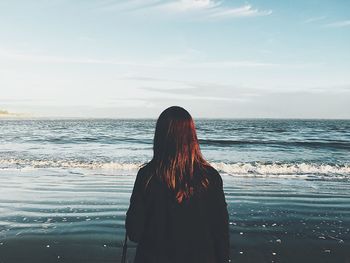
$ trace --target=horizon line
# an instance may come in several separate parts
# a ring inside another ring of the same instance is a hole
[[[0,121],[5,120],[12,120],[16,121],[25,120],[157,120],[159,117],[71,117],[57,116],[29,117],[0,117]],[[191,115],[194,120],[339,120],[350,121],[350,118],[336,118],[338,117],[333,118],[315,117],[194,117]]]

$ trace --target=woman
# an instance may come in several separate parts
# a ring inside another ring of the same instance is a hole
[[[229,262],[229,236],[227,204],[224,196],[222,179],[219,173],[202,157],[193,120],[190,114],[183,108],[176,106],[172,106],[163,111],[157,121],[153,147],[154,155],[151,161],[139,169],[135,182],[126,219],[126,229],[129,239],[138,243],[134,263],[152,263],[214,263]]]

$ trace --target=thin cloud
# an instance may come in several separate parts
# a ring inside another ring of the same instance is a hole
[[[350,20],[344,20],[342,21],[338,21],[331,23],[326,24],[325,27],[331,28],[335,28],[350,27]]]
[[[163,2],[160,0],[125,0],[123,1],[116,1],[118,2],[113,1],[105,3],[99,4],[96,8],[96,6],[94,7],[98,10],[105,11],[132,11],[141,9],[149,7],[152,7],[153,5],[157,5]]]
[[[144,63],[140,62],[134,62],[114,60],[101,59],[89,58],[76,58],[60,56],[45,55],[39,54],[31,54],[20,52],[13,51],[9,50],[0,50],[0,57],[11,59],[31,62],[38,63],[55,63],[78,64],[106,64],[124,66],[150,67],[159,67],[164,66],[159,63],[155,62],[148,62]]]
[[[321,16],[317,17],[312,17],[307,19],[303,21],[303,24],[307,24],[317,22],[323,20],[327,18],[326,16]]]
[[[113,11],[117,10],[122,11],[156,11],[162,14],[186,14],[197,15],[204,18],[215,19],[245,17],[267,16],[272,14],[272,10],[260,10],[247,4],[239,7],[231,7],[227,5],[224,5],[223,1],[211,0],[178,0],[166,1],[149,0],[145,1],[135,0],[130,1],[124,1],[111,5],[102,6],[102,9],[106,11]]]
[[[92,58],[86,57],[86,58],[58,56],[52,55],[46,55],[21,52],[10,50],[5,50],[0,48],[0,58],[2,57],[8,59],[34,63],[72,64],[96,64],[118,66],[137,68],[154,68],[185,69],[221,69],[244,68],[262,68],[266,69],[279,67],[300,69],[317,67],[325,65],[322,63],[305,63],[307,62],[299,63],[278,63],[254,60],[199,60],[189,61],[185,58],[180,57],[176,59],[169,59],[169,57],[165,57],[155,60],[144,61],[140,60],[139,61],[111,59]]]
[[[284,93],[282,94],[297,93],[340,93],[350,93],[350,83],[344,83],[331,85],[319,85],[321,86],[306,85],[297,87],[288,85],[288,83],[277,83],[276,87],[259,87],[247,86],[240,84],[237,85],[233,84],[216,83],[195,81],[175,80],[158,78],[142,77],[130,77],[129,80],[134,80],[138,81],[141,80],[148,85],[139,87],[144,90],[155,92],[168,93],[172,94],[175,93],[183,93],[184,91],[188,94],[196,95],[200,91],[201,95],[210,96],[215,96],[219,90],[223,98],[224,97],[229,97],[233,94],[248,97],[256,97],[261,95],[262,93],[267,94]]]
[[[238,8],[217,8],[213,13],[208,16],[211,18],[215,18],[244,17],[246,17],[267,16],[272,14],[272,10],[259,10],[254,8],[250,5],[246,5]]]
[[[150,102],[144,99],[140,98],[122,98],[118,97],[120,98],[112,98],[100,105],[100,107],[103,107],[111,105],[112,106],[116,108],[130,107],[134,108],[143,107],[147,107],[154,106]]]
[[[233,85],[227,85],[215,83],[202,83],[198,82],[178,81],[176,80],[172,81],[159,79],[153,80],[152,78],[147,84],[147,86],[141,86],[140,89],[145,90],[153,97],[176,98],[182,99],[205,100],[233,102],[247,102],[260,95],[261,91],[253,88],[247,87],[241,87]],[[173,81],[172,88],[168,88],[169,84]],[[221,96],[217,96],[219,90]]]
[[[206,96],[193,94],[188,94],[183,91],[180,93],[175,90],[154,89],[149,87],[144,87],[141,89],[144,89],[150,91],[156,92],[149,98],[150,100],[158,98],[163,100],[168,99],[175,100],[173,99],[189,100],[194,101],[194,100],[215,101],[225,101],[229,102],[238,101],[245,101],[248,99],[236,97],[227,97],[217,96],[210,94]],[[157,92],[160,96],[156,96]]]
[[[272,10],[261,10],[254,8],[250,5],[246,5],[239,7],[231,7],[225,6],[222,2],[211,0],[181,0],[179,1],[171,1],[171,2],[159,5],[156,5],[148,9],[154,9],[164,11],[169,13],[178,14],[184,14],[188,13],[201,15],[203,17],[211,19],[230,18],[245,17],[266,16],[272,14]]]
[[[190,11],[207,10],[213,9],[219,7],[222,3],[210,0],[180,0],[178,1],[172,1],[158,5],[157,8],[173,12],[186,12]]]
[[[270,63],[255,61],[213,61],[211,62],[204,62],[188,64],[187,65],[188,68],[228,68],[247,67],[277,67],[281,66],[281,64],[275,63]]]
[[[185,60],[169,61],[167,58],[154,61],[131,61],[113,60],[107,59],[85,58],[74,58],[70,57],[23,53],[9,50],[8,51],[0,49],[0,57],[17,60],[30,62],[37,63],[55,63],[78,64],[101,64],[121,66],[138,67],[168,68],[178,68],[199,69],[203,68],[216,69],[226,68],[247,67],[276,67],[283,66],[280,64],[256,61],[235,61],[231,60],[225,61],[209,61],[193,62],[189,62]]]

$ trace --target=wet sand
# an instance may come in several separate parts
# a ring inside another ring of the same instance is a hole
[[[84,169],[37,169],[14,169],[2,170],[0,174],[0,262],[119,262],[124,231],[124,220],[135,175],[135,171],[122,172]],[[230,215],[231,258],[233,262],[328,262],[343,263],[350,262],[350,190],[350,182],[346,180],[299,179],[293,178],[246,177],[223,175],[225,191]],[[136,245],[131,242],[127,257],[132,260]]]

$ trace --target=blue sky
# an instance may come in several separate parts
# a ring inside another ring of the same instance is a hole
[[[350,118],[350,5],[350,1],[239,1],[189,0],[175,1],[139,0],[120,1],[106,0],[41,0],[31,1],[1,0],[0,8],[0,109],[29,116],[90,117],[105,117],[124,118],[147,117],[156,118],[162,110],[171,105],[184,106],[194,117],[225,118]]]

